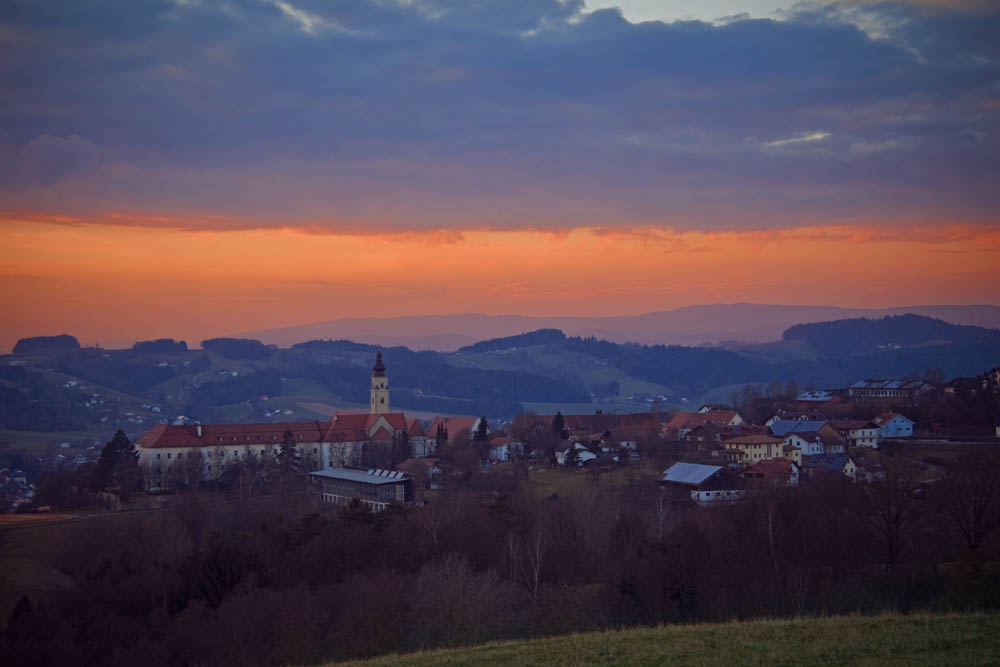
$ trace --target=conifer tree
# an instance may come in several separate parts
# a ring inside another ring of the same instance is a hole
[[[280,472],[283,476],[299,470],[299,452],[291,429],[286,429],[282,437],[282,442],[277,455]]]
[[[486,442],[488,439],[488,426],[486,417],[482,416],[478,421],[475,433],[474,434],[474,440],[478,442]]]

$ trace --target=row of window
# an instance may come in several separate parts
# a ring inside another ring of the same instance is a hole
[[[250,435],[244,436],[244,441],[249,442],[253,440]],[[224,436],[217,436],[217,442],[224,442],[225,440]],[[271,435],[271,441],[277,441],[278,439],[277,435]],[[296,437],[300,441],[304,439],[304,435],[300,434]],[[238,440],[237,436],[231,436],[231,441],[235,442]],[[261,436],[256,439],[262,441],[264,437]]]
[[[226,454],[225,450],[217,450],[218,457],[223,458]],[[207,457],[212,457],[212,450],[210,450],[202,454]],[[233,457],[239,458],[239,450],[233,450]],[[161,460],[162,454],[158,452],[156,455],[156,460]],[[168,452],[166,455],[167,460],[172,459],[172,453]],[[318,448],[313,448],[312,454],[318,454]],[[184,452],[178,453],[178,458],[184,458]],[[190,452],[191,456],[199,452]],[[275,449],[275,457],[279,454]]]

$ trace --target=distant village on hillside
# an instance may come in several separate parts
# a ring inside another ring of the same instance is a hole
[[[947,441],[947,436],[907,416],[907,407],[914,408],[937,390],[945,403],[959,396],[984,399],[992,406],[1000,394],[1000,369],[994,368],[975,378],[957,378],[939,386],[924,380],[860,380],[845,388],[800,392],[758,423],[729,404],[705,404],[693,411],[614,414],[522,414],[507,423],[491,422],[485,417],[439,416],[424,420],[391,409],[388,367],[379,351],[372,368],[368,412],[337,411],[328,421],[272,421],[254,424],[160,423],[136,440],[136,489],[155,495],[196,488],[239,489],[240,494],[269,489],[283,468],[306,476],[313,492],[323,502],[348,505],[359,501],[374,512],[384,510],[392,503],[423,503],[424,494],[463,478],[463,468],[519,465],[541,470],[552,466],[589,473],[597,480],[602,474],[631,466],[659,470],[661,488],[697,503],[732,502],[756,487],[794,486],[819,472],[838,473],[860,483],[883,477],[883,455],[903,441]],[[6,510],[44,506],[21,468],[0,469],[0,490]],[[56,453],[53,466],[83,469],[100,465],[102,453],[95,446],[71,459]],[[972,440],[1000,439],[1000,419],[992,431]],[[120,504],[112,486],[94,490]],[[745,406],[760,412],[760,399]]]

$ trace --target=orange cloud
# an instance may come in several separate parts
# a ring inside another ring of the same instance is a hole
[[[995,303],[1000,274],[1000,226],[953,225],[898,228],[875,224],[711,233],[650,226],[623,230],[581,227],[555,234],[545,231],[472,229],[393,233],[373,231],[314,234],[293,227],[226,231],[20,219],[0,221],[0,305],[5,315],[0,326],[0,348],[10,348],[19,336],[69,332],[88,342],[116,343],[161,336],[183,337],[193,343],[211,335],[353,317],[469,312],[574,315],[631,314],[701,303],[746,301],[771,303],[881,306],[926,303]]]

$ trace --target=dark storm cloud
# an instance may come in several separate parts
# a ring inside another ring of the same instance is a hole
[[[1000,13],[915,8],[901,5],[831,6],[800,11],[782,21],[737,19],[719,25],[691,22],[629,24],[615,9],[583,14],[580,2],[515,0],[509,2],[320,0],[137,3],[117,0],[102,2],[8,2],[0,12],[0,151],[6,159],[0,205],[34,209],[57,200],[67,207],[204,211],[285,219],[367,217],[405,225],[464,223],[496,225],[661,222],[682,226],[737,227],[871,217],[904,219],[924,216],[989,221],[998,202],[1000,100]]]

